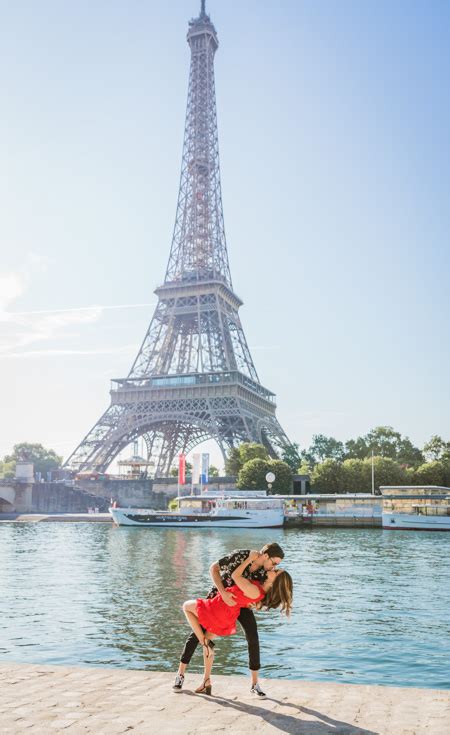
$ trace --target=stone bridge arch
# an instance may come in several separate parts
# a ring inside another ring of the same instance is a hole
[[[0,487],[0,513],[15,512],[15,490],[13,487],[6,485],[1,484]]]

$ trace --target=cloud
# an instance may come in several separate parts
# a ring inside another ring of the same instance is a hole
[[[24,293],[26,287],[22,276],[18,273],[0,273],[0,321],[5,320],[7,321],[11,318],[7,311],[7,307]]]
[[[106,306],[95,305],[80,307],[59,309],[45,310],[39,310],[19,312],[14,313],[15,316],[22,316],[54,314],[67,314],[73,312],[85,312],[94,311],[100,309],[103,311],[112,310],[131,309],[135,308],[152,307],[156,306],[156,302],[151,303],[135,304],[108,305]]]
[[[26,292],[30,285],[33,275],[47,267],[47,259],[32,253],[21,268],[15,271],[0,273],[0,358],[11,357],[17,358],[39,356],[113,354],[127,351],[130,348],[103,348],[88,350],[53,347],[38,349],[29,349],[37,343],[52,342],[70,339],[76,336],[75,328],[99,323],[105,311],[111,310],[130,309],[153,306],[155,304],[124,304],[103,306],[94,305],[72,308],[64,308],[44,310],[12,311],[10,306]]]
[[[65,349],[54,349],[52,348],[40,350],[33,350],[7,353],[2,357],[13,358],[24,358],[69,356],[95,356],[119,354],[131,352],[136,349],[136,345],[126,345],[128,346],[116,347],[109,347],[89,350]]]

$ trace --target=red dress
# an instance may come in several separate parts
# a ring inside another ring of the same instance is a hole
[[[254,599],[247,597],[240,588],[236,585],[226,588],[226,592],[231,592],[235,597],[236,604],[232,606],[226,605],[219,593],[211,599],[196,599],[197,615],[200,623],[206,631],[213,633],[219,636],[227,636],[236,633],[236,622],[242,608],[258,602],[266,595],[261,584],[253,580],[251,583],[255,585],[261,593]]]

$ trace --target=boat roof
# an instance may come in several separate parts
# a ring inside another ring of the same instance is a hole
[[[197,501],[212,500],[237,501],[243,501],[247,502],[256,503],[264,501],[275,500],[282,500],[283,498],[271,495],[271,496],[266,495],[261,497],[243,496],[220,495],[208,496],[210,497],[204,495],[200,496],[192,496],[182,496],[176,499],[180,501],[183,500]]]

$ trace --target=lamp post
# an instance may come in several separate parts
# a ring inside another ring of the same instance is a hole
[[[372,486],[372,495],[376,494],[375,493],[374,482],[374,452],[372,448],[372,459],[371,468]]]
[[[270,492],[272,485],[274,482],[276,478],[275,474],[272,472],[268,472],[265,477],[265,479],[268,484],[268,491]]]

